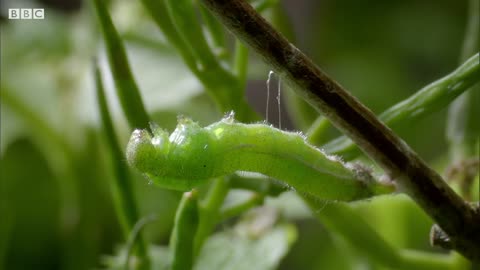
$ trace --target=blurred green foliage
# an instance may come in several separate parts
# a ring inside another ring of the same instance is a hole
[[[0,269],[91,269],[106,266],[122,268],[125,240],[112,202],[113,164],[103,137],[99,112],[96,103],[91,63],[94,57],[98,57],[104,80],[107,100],[120,144],[125,145],[131,131],[121,111],[107,63],[104,47],[92,8],[85,4],[82,9],[66,14],[50,7],[46,7],[44,20],[1,20],[1,74],[0,255]],[[281,31],[288,33],[286,26],[292,20],[293,30],[289,34],[297,40],[296,44],[309,55],[325,70],[374,111],[379,113],[412,94],[423,86],[451,71],[457,66],[466,23],[467,1],[442,0],[374,1],[326,1],[282,1],[287,16],[277,21]],[[253,227],[246,218],[229,220],[220,224],[225,228],[207,240],[199,259],[198,270],[214,265],[224,265],[213,269],[229,269],[229,263],[237,265],[237,269],[254,269],[247,260],[255,258],[265,263],[264,269],[354,269],[386,269],[377,263],[370,261],[341,235],[316,221],[303,203],[290,193],[266,200],[267,208],[276,209],[277,220],[256,236],[263,241],[253,241],[244,234]],[[189,115],[204,125],[218,120],[221,115],[210,97],[204,92],[202,81],[180,58],[175,48],[159,30],[142,5],[136,1],[109,1],[114,24],[125,43],[131,68],[151,120],[172,131],[178,114]],[[377,198],[352,205],[355,212],[393,247],[438,252],[428,245],[428,232],[432,222],[411,200],[403,196]],[[175,213],[181,194],[153,187],[139,175],[135,175],[133,183],[141,218],[153,214],[159,218],[145,225],[143,231],[146,242],[157,245],[150,249],[154,265],[161,269],[168,255],[165,249],[173,225]],[[449,164],[447,145],[444,133],[447,108],[413,123],[403,123],[396,129],[401,137],[437,170],[442,173]],[[251,55],[247,67],[250,86],[259,81],[260,89],[247,90],[250,103],[260,99],[264,105],[264,83],[269,70],[256,55]],[[2,3],[2,16],[6,8],[34,7],[37,2],[12,0]],[[212,256],[224,248],[224,255],[234,253],[239,256],[223,262],[221,256]],[[215,52],[222,68],[226,52]],[[330,127],[325,137],[334,138],[339,133]],[[229,194],[225,202],[238,201],[239,194]],[[456,267],[463,266],[461,258],[454,257]],[[233,38],[227,37],[227,47],[233,47]],[[267,10],[266,17],[278,19]],[[265,109],[258,107],[257,112],[262,115]],[[220,43],[218,38],[210,43]]]

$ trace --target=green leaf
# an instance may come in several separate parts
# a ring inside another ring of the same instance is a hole
[[[5,269],[50,269],[55,268],[51,261],[45,259],[53,253],[59,254],[63,251],[59,249],[60,238],[57,229],[61,205],[60,190],[53,171],[49,168],[47,159],[40,149],[33,144],[30,140],[23,138],[14,141],[5,151],[0,163],[0,176],[1,180],[0,197],[0,211],[2,218],[0,225],[0,268]]]
[[[105,4],[102,0],[93,0],[93,1],[97,15],[104,38],[111,71],[113,76],[117,91],[118,96],[124,112],[131,128],[146,128],[149,122],[149,118],[143,104],[140,92],[130,69],[125,48],[121,39],[117,31],[114,26]]]
[[[294,226],[290,224],[281,224],[264,233],[257,238],[234,231],[227,231],[215,234],[208,239],[200,255],[194,268],[196,270],[209,270],[213,269],[220,270],[237,270],[254,269],[259,270],[276,269],[281,259],[285,256],[296,239],[296,230]]]
[[[292,224],[282,223],[253,236],[247,232],[250,228],[224,231],[214,234],[207,241],[201,252],[193,269],[196,270],[241,270],[250,269],[261,270],[276,269],[280,261],[288,252],[297,238],[297,233],[296,229]],[[162,270],[170,270],[170,252],[168,247],[160,246],[149,246],[149,254],[152,259],[151,264],[151,269]],[[108,269],[115,270],[125,270],[126,252],[125,247],[121,247],[117,252],[115,256],[108,255],[103,257],[102,262]],[[131,260],[131,264],[135,264],[135,260]],[[252,232],[255,228],[251,225]]]

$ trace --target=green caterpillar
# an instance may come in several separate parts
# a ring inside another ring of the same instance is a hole
[[[300,134],[282,131],[265,124],[244,124],[236,122],[232,112],[220,121],[204,128],[190,119],[181,117],[175,130],[170,136],[167,132],[157,127],[152,128],[153,136],[146,130],[134,130],[127,147],[127,157],[128,163],[158,185],[165,188],[186,191],[205,183],[210,179],[240,171],[258,172],[284,182],[293,189],[322,199],[350,201],[370,197],[374,195],[392,192],[393,186],[375,181],[369,172],[360,166],[342,162],[337,158],[327,155],[320,150],[308,144]]]

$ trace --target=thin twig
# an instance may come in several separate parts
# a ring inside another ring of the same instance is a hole
[[[301,96],[332,122],[335,126],[352,139],[362,150],[387,171],[402,190],[408,194],[429,214],[450,237],[453,247],[472,260],[480,260],[480,217],[474,213],[474,209],[464,202],[443,180],[438,174],[427,166],[424,161],[387,127],[379,121],[373,113],[322,71],[308,58],[279,33],[245,1],[239,0],[202,0],[203,4],[233,33],[257,52],[275,71],[287,83]]]

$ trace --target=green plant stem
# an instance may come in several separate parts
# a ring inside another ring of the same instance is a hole
[[[197,19],[194,8],[193,1],[189,0],[165,0],[168,11],[169,11],[170,17],[180,36],[183,40],[187,47],[195,58],[197,62],[197,66],[200,71],[209,69],[216,70],[220,68],[219,64],[215,56],[211,50],[206,40],[200,23]]]
[[[235,189],[242,189],[252,191],[269,196],[276,197],[282,193],[289,190],[286,186],[277,181],[267,177],[262,177],[241,175],[237,173],[230,175],[229,178],[230,188]]]
[[[144,34],[142,33],[138,33],[134,31],[122,33],[121,38],[127,43],[138,45],[144,48],[149,49],[153,51],[163,53],[170,54],[174,52],[174,48],[165,42]]]
[[[239,81],[232,74],[225,72],[223,75],[221,71],[216,72],[211,70],[208,72],[202,73],[199,78],[203,85],[205,86],[206,90],[215,102],[221,113],[227,113],[233,110],[237,119],[243,122],[250,122],[259,119],[257,114],[246,101],[244,94],[244,89],[241,88]]]
[[[319,116],[318,112],[313,109],[306,101],[301,98],[287,85],[284,89],[286,89],[284,96],[285,98],[285,102],[288,113],[295,125],[295,128],[302,131],[308,131],[313,123]]]
[[[147,0],[142,0],[143,4],[151,15],[168,40],[179,52],[184,61],[191,71],[200,81],[216,104],[221,114],[234,110],[238,119],[247,122],[258,119],[258,115],[247,103],[244,96],[244,89],[237,78],[231,73],[226,70],[217,62],[203,36],[197,38],[200,45],[197,48],[197,41],[192,37],[200,35],[202,29],[198,30],[200,22],[192,17],[192,12],[190,4],[187,0],[182,0],[180,4],[174,1],[167,5],[165,1]],[[192,31],[195,32],[193,36],[189,35]],[[194,58],[199,56],[199,62]],[[184,9],[188,14],[182,13]],[[193,31],[196,28],[199,32]]]
[[[127,270],[129,269],[132,252],[137,244],[138,241],[142,239],[141,231],[147,224],[157,220],[157,216],[155,215],[151,215],[142,218],[136,223],[132,229],[127,241],[125,245],[126,253],[125,265]]]
[[[187,66],[196,76],[199,72],[197,68],[195,58],[192,53],[188,48],[187,44],[185,43],[175,27],[173,23],[164,0],[141,0],[142,4],[149,13],[156,24],[160,29],[167,39],[169,44],[171,44],[176,48],[183,60]]]
[[[110,67],[116,88],[117,94],[119,98],[121,106],[123,110],[131,128],[148,128],[149,119],[148,115],[144,107],[140,92],[130,69],[125,48],[121,39],[114,26],[110,16],[103,0],[93,0],[98,19],[103,35]]]
[[[219,49],[225,49],[225,32],[222,25],[216,21],[214,17],[202,6],[200,4],[200,12],[202,16],[202,18],[210,34],[214,46],[215,46]]]
[[[456,100],[452,103],[449,109],[447,121],[447,127],[446,131],[453,163],[458,163],[471,156],[474,155],[474,147],[479,134],[480,127],[478,123],[478,119],[472,119],[472,113],[478,105],[480,101],[480,86],[475,86],[469,91],[464,93]],[[469,0],[468,11],[468,17],[466,31],[460,58],[461,62],[465,61],[470,56],[478,51],[480,35],[480,0]],[[475,61],[479,62],[478,53]]]
[[[450,270],[469,269],[469,263],[458,255],[454,253],[452,254],[446,254],[430,253],[418,251],[410,250],[400,250],[399,254],[402,261],[402,269],[423,269]]]
[[[480,81],[480,67],[478,59],[478,52],[450,74],[426,86],[408,98],[396,104],[380,114],[379,119],[391,128],[395,128],[398,123],[405,122],[412,122],[426,115],[439,110],[455,100],[461,94]],[[357,146],[347,136],[342,136],[322,146],[327,153],[340,155],[345,159],[349,160],[354,158],[361,154]]]
[[[262,204],[264,200],[264,196],[259,194],[252,194],[251,197],[242,202],[228,208],[221,211],[218,218],[220,220],[225,220],[236,216],[241,214],[254,207]]]
[[[194,248],[194,254],[198,255],[205,241],[210,234],[213,230],[218,220],[219,211],[222,205],[224,200],[228,193],[229,189],[229,182],[227,178],[220,177],[214,180],[206,197],[200,204],[200,220],[197,233],[195,237]]]
[[[171,259],[171,270],[189,270],[193,269],[195,259],[194,244],[195,235],[196,235],[199,224],[198,192],[198,191],[194,190],[184,193],[181,201],[176,213],[174,228],[172,234],[170,243]]]
[[[372,260],[379,262],[388,267],[399,268],[401,263],[404,269],[459,269],[461,262],[456,254],[445,255],[406,250],[400,250],[392,246],[383,240],[368,224],[363,221],[362,217],[357,215],[348,205],[333,206],[333,210],[331,205],[328,205],[320,211],[316,211],[310,203],[312,210],[324,225],[328,227],[330,231],[336,231],[342,235],[354,247]],[[312,125],[307,133],[307,140],[314,144],[319,144],[325,130],[330,125],[327,119],[320,115]],[[351,229],[343,226],[345,224],[356,224],[354,233],[351,233]],[[388,254],[379,254],[382,256],[377,258],[378,250],[386,250]],[[389,256],[394,258],[394,260],[388,260]],[[366,241],[369,245],[363,245]],[[327,207],[327,211],[322,211]],[[360,238],[364,238],[362,242]],[[360,235],[364,237],[357,237]],[[465,264],[464,268],[467,268]]]
[[[244,45],[238,40],[236,40],[235,43],[235,50],[234,69],[234,73],[235,73],[238,80],[241,88],[244,89],[246,85],[247,80],[248,58],[249,52],[248,48]]]
[[[308,142],[313,145],[318,145],[322,143],[324,139],[325,132],[330,125],[330,122],[325,117],[321,116],[319,116],[312,124],[308,130],[306,134]]]
[[[344,203],[334,202],[325,206],[319,204],[319,202],[307,197],[303,197],[315,215],[329,231],[336,232],[347,240],[354,248],[371,261],[379,263],[392,269],[407,269],[426,270],[433,269],[458,270],[459,263],[454,254],[438,254],[427,252],[402,250],[393,246],[387,242],[358,214],[348,205]]]
[[[416,153],[388,128],[368,109],[338,84],[324,73],[308,58],[289,42],[269,24],[247,3],[241,0],[202,0],[203,4],[235,35],[246,43],[265,59],[282,78],[284,82],[290,84],[295,91],[333,123],[339,129],[348,136],[368,155],[386,171],[402,190],[415,200],[441,227],[449,236],[454,247],[467,257],[473,260],[480,260],[480,233],[480,216],[449,187],[440,176],[425,163]]]
[[[480,32],[479,34],[480,26],[479,22],[480,18],[480,0],[468,0],[468,4],[467,11],[468,12],[466,29],[464,38],[463,45],[460,57],[460,62],[466,61],[472,54],[478,52],[478,48],[480,39]]]
[[[375,232],[367,223],[363,221],[361,216],[354,212],[348,205],[341,203],[334,203],[324,206],[326,207],[319,206],[317,202],[307,197],[303,197],[309,206],[313,211],[314,215],[331,231],[336,232],[343,236],[365,256],[371,260],[381,263],[388,266],[396,265],[400,265],[400,259],[397,251]],[[318,211],[314,209],[319,209],[323,209]],[[354,227],[352,221],[354,221]]]
[[[121,149],[117,140],[104,92],[103,84],[99,68],[96,64],[95,69],[95,77],[97,100],[107,145],[109,149],[113,162],[115,180],[113,184],[114,190],[114,203],[118,217],[120,219],[125,239],[127,239],[131,231],[139,218],[136,202],[130,176],[127,165],[124,161],[124,154]],[[141,262],[141,269],[148,269],[149,261],[147,247],[141,235],[140,235],[136,243],[137,254]]]

